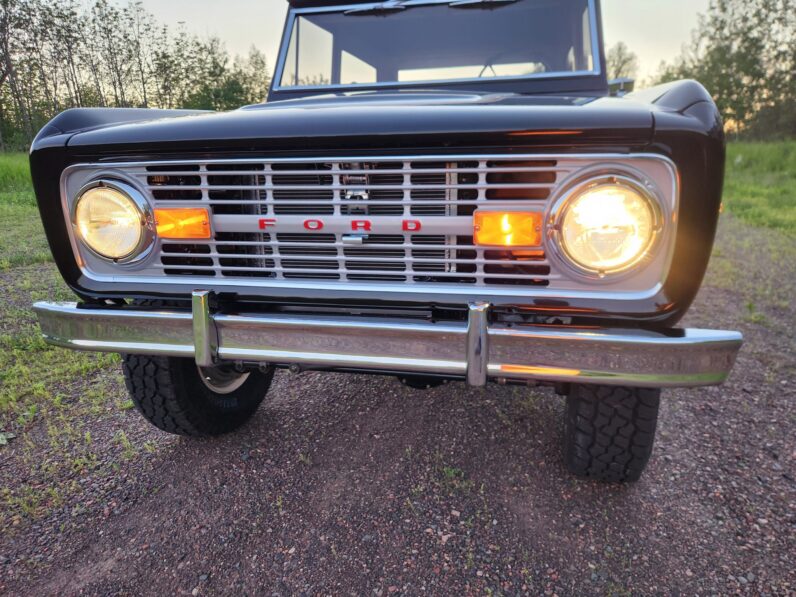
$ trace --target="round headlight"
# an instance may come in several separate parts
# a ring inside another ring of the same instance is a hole
[[[557,226],[559,245],[565,257],[576,267],[591,273],[603,275],[626,271],[641,262],[649,253],[659,228],[659,221],[657,203],[641,186],[618,177],[611,177],[600,181],[593,181],[581,187],[570,196],[563,206]]]
[[[74,212],[74,224],[80,238],[87,247],[100,256],[110,260],[121,261],[136,256],[141,249],[145,239],[146,219],[139,205],[121,186],[101,183],[82,192],[77,201]]]

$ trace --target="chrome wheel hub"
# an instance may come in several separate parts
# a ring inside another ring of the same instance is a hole
[[[249,379],[250,372],[237,372],[233,366],[220,366],[207,368],[199,367],[199,376],[206,387],[215,393],[225,395],[233,393],[237,390]]]

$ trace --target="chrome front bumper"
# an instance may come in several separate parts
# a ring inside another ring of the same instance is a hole
[[[412,322],[396,319],[268,314],[211,314],[208,292],[193,293],[193,312],[101,309],[81,307],[73,303],[37,303],[34,307],[47,343],[78,350],[195,358],[199,365],[208,366],[220,361],[253,363],[296,364],[309,368],[388,371],[440,375],[466,379],[470,385],[483,386],[488,379],[586,383],[648,387],[689,387],[721,384],[728,376],[743,339],[738,332],[690,329],[674,330],[667,334],[638,330],[492,325],[488,323],[489,304],[472,304],[467,323]]]

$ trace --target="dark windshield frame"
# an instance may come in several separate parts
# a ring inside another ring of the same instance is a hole
[[[519,76],[507,76],[484,79],[450,79],[435,81],[382,82],[363,84],[335,84],[316,86],[281,86],[291,39],[297,19],[305,14],[367,9],[380,6],[383,2],[358,2],[333,3],[290,8],[284,28],[279,55],[270,90],[269,101],[300,98],[315,95],[342,94],[352,92],[383,91],[443,90],[559,94],[595,96],[608,94],[607,78],[603,67],[605,63],[600,5],[600,0],[588,0],[591,23],[590,28],[594,66],[592,70],[537,73]],[[450,4],[451,0],[407,0],[401,3],[408,7],[435,4]]]

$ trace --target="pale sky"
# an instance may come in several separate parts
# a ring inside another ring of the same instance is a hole
[[[285,0],[143,0],[144,6],[161,22],[174,26],[182,20],[190,31],[202,35],[220,36],[232,54],[246,54],[253,44],[265,52],[273,70],[288,4]],[[679,54],[681,47],[691,39],[691,31],[696,26],[698,13],[706,11],[709,0],[602,0],[602,6],[606,48],[621,40],[639,57],[640,69],[639,80],[643,80],[655,73],[661,60],[668,60]]]

